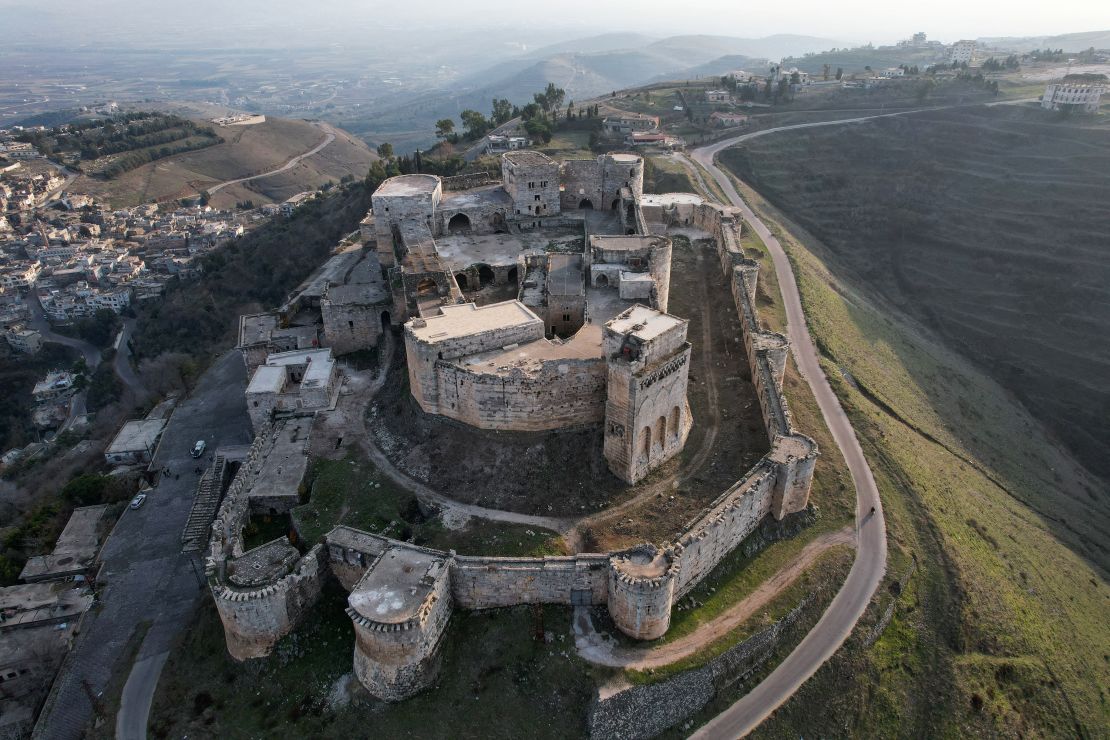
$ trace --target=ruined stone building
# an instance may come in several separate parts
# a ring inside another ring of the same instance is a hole
[[[260,429],[276,415],[287,416],[309,414],[334,406],[340,384],[337,368],[330,349],[283,351],[268,355],[264,364],[257,367],[251,376],[246,391],[248,412],[255,430]]]

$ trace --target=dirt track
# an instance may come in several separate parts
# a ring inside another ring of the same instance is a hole
[[[581,657],[592,663],[627,669],[641,670],[665,666],[687,657],[727,635],[764,607],[798,578],[824,553],[836,545],[854,545],[855,535],[852,526],[820,536],[807,544],[797,556],[749,595],[712,620],[700,626],[693,632],[672,642],[653,647],[633,648],[620,646],[612,639],[595,631],[587,608],[577,608],[573,622],[576,647]]]

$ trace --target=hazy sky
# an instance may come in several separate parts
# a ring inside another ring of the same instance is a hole
[[[794,0],[790,2],[737,2],[733,0],[681,0],[677,2],[610,0],[551,0],[550,4],[512,0],[387,0],[189,0],[181,4],[157,0],[0,0],[0,25],[18,33],[24,25],[55,27],[68,33],[119,30],[126,33],[155,26],[167,34],[202,31],[207,26],[226,29],[241,26],[287,28],[346,36],[357,31],[371,41],[376,26],[401,24],[418,32],[422,29],[439,31],[487,24],[520,26],[522,30],[572,30],[586,35],[616,31],[638,31],[656,34],[703,33],[747,37],[786,33],[812,35],[844,41],[887,43],[923,30],[932,38],[944,41],[983,36],[1035,36],[1110,29],[1110,0],[1057,0],[1053,2],[977,2],[973,0],[922,0],[918,2],[880,3],[857,0]],[[158,37],[146,34],[145,44],[157,44]]]

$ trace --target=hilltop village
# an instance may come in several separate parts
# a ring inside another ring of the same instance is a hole
[[[224,629],[228,652],[239,661],[264,656],[304,618],[331,577],[349,592],[347,612],[355,628],[354,675],[372,695],[390,702],[410,697],[435,681],[444,633],[454,610],[543,603],[605,607],[617,629],[635,640],[654,640],[667,632],[673,606],[766,519],[779,520],[806,509],[818,450],[814,441],[794,428],[782,389],[788,343],[784,336],[762,330],[755,315],[758,264],[744,256],[739,240],[744,223],[735,209],[714,205],[693,194],[643,195],[643,158],[619,152],[559,163],[534,150],[503,153],[500,173],[450,178],[417,174],[388,178],[372,196],[372,210],[361,223],[361,242],[342,248],[278,310],[241,317],[239,347],[249,375],[246,397],[255,439],[247,450],[218,451],[205,474],[182,541],[186,550],[206,552],[205,574]],[[672,233],[676,229],[702,238],[728,280],[770,451],[690,521],[673,521],[674,539],[604,552],[572,551],[562,556],[505,558],[435,549],[378,533],[306,520],[304,480],[312,451],[353,443],[333,430],[336,417],[366,414],[366,384],[343,358],[403,340],[409,400],[427,420],[479,430],[556,434],[570,429],[597,428],[608,475],[629,486],[670,476],[695,424],[687,398],[692,348],[687,318],[671,313]],[[254,517],[290,515],[293,533],[248,548],[245,533]],[[293,534],[322,530],[318,541]]]

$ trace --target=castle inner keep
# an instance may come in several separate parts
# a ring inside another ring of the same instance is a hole
[[[243,532],[252,514],[288,513],[297,503],[306,466],[312,415],[327,409],[283,415],[252,414],[257,434],[211,525],[205,570],[231,655],[239,661],[264,656],[301,621],[320,595],[324,578],[335,578],[349,593],[347,612],[355,628],[354,673],[371,694],[388,701],[404,700],[435,682],[443,640],[453,611],[540,603],[606,607],[618,629],[636,640],[652,640],[666,634],[674,604],[702,580],[768,516],[778,520],[807,508],[818,448],[815,442],[795,428],[782,387],[789,345],[785,336],[762,330],[754,310],[759,263],[745,258],[739,242],[742,221],[736,209],[709,204],[693,194],[642,195],[642,158],[625,153],[559,164],[538,152],[514,151],[503,156],[500,183],[482,175],[451,178],[409,174],[387,180],[373,196],[373,210],[362,223],[362,234],[393,300],[380,321],[403,326],[411,394],[423,410],[485,429],[539,431],[602,424],[605,458],[614,475],[634,483],[680,452],[693,422],[686,399],[691,348],[685,319],[667,313],[672,260],[667,227],[688,226],[713,235],[722,271],[729,280],[770,451],[668,542],[643,544],[617,552],[514,558],[457,555],[338,525],[304,553],[284,537],[245,551]],[[278,339],[241,342],[245,360],[265,371],[264,344]],[[381,336],[379,327],[365,331],[347,322],[343,339]],[[380,298],[368,304],[365,320],[379,323]],[[326,300],[330,285],[316,290]]]

